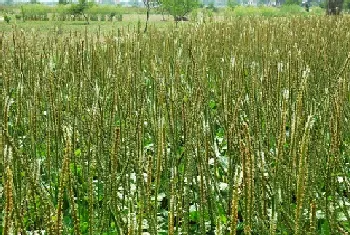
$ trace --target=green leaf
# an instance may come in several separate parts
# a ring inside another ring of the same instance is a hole
[[[81,156],[81,149],[77,149],[78,150],[75,150],[74,154],[76,154],[74,155],[78,157]]]
[[[324,220],[324,222],[321,226],[321,235],[330,235],[330,231],[329,224],[327,220]]]
[[[220,217],[222,223],[225,224],[226,224],[227,220],[226,216],[225,216],[223,213]]]
[[[112,229],[116,228],[116,223],[113,221],[112,221],[110,226],[111,226]]]
[[[216,137],[219,138],[223,138],[224,136],[224,129],[220,127],[217,131],[216,133]]]
[[[72,220],[70,216],[64,216],[63,221],[65,225],[70,225],[72,221]]]
[[[190,221],[197,222],[199,222],[200,218],[200,213],[197,211],[193,211],[189,213],[189,217]]]
[[[209,107],[212,109],[216,109],[216,102],[214,100],[210,100],[209,103]]]
[[[247,77],[249,73],[248,69],[244,69],[244,76]]]
[[[84,222],[82,223],[81,224],[81,231],[84,233],[88,232],[89,225],[88,222]]]
[[[236,230],[239,231],[243,231],[244,229],[244,224],[245,223],[241,222],[237,224]]]

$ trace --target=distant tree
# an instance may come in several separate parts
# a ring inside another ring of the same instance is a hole
[[[345,0],[344,3],[344,8],[348,10],[350,9],[350,0]]]
[[[239,5],[239,2],[236,0],[227,0],[227,6],[231,8],[233,8]]]
[[[267,1],[265,0],[258,0],[258,6],[261,6],[267,4]]]
[[[15,2],[12,0],[6,0],[5,3],[7,5],[11,5]]]
[[[287,5],[300,5],[301,1],[299,0],[285,0],[284,4]]]
[[[173,16],[176,23],[179,21],[186,20],[186,15],[196,8],[198,7],[198,1],[196,0],[161,0],[161,3],[165,9],[169,12],[169,14]]]
[[[151,7],[154,7],[159,5],[159,4],[158,0],[143,0],[143,2],[146,8],[146,25],[144,31],[145,32],[147,31],[149,19]],[[163,17],[164,19],[164,16]]]
[[[59,0],[59,4],[67,4],[67,1],[65,0]]]
[[[82,15],[86,19],[88,24],[89,24],[88,17],[84,15],[85,10],[91,7],[92,5],[92,3],[89,3],[85,0],[79,0],[79,3],[77,4],[72,4],[70,9],[70,13],[73,15],[77,16],[78,15]]]
[[[328,0],[327,2],[327,6],[326,11],[327,9],[327,15],[339,15],[341,12],[343,8],[344,0]]]

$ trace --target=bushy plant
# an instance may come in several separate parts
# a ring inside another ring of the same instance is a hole
[[[315,6],[310,8],[310,13],[314,15],[324,15],[325,13],[325,9],[324,9],[319,6]]]
[[[256,16],[261,15],[259,8],[251,6],[238,6],[233,9],[235,17],[236,16]]]
[[[301,12],[305,12],[304,8],[300,7],[299,5],[293,4],[287,5],[289,4],[285,4],[280,7],[280,13],[284,15],[297,15],[303,13]]]
[[[347,10],[350,10],[350,0],[344,0],[344,7],[343,8]]]
[[[206,8],[202,10],[202,15],[203,13],[204,18],[211,18],[215,15],[214,14],[213,10],[209,8]]]
[[[93,15],[107,15],[114,16],[120,14],[122,14],[124,10],[123,7],[119,6],[109,5],[93,5],[93,6],[85,10],[86,14]]]
[[[194,22],[196,22],[198,19],[198,15],[199,13],[197,9],[193,10],[190,14],[190,20]]]
[[[161,3],[168,12],[168,13],[174,17],[175,21],[178,21],[175,19],[183,17],[189,13],[193,10],[198,7],[198,0],[162,0]]]
[[[82,4],[71,4],[70,8],[69,13],[73,15],[79,15],[83,13],[85,8],[87,8]]]
[[[261,15],[264,16],[278,16],[279,14],[279,9],[275,7],[272,7],[260,6],[259,9]]]
[[[282,5],[300,5],[301,4],[301,0],[286,0],[284,4]]]
[[[239,4],[238,0],[228,0],[227,3],[227,7],[232,8],[236,8],[234,7],[239,6]]]
[[[90,2],[85,1],[87,0],[79,0],[79,3],[77,4],[71,4],[70,7],[70,11],[69,9],[70,14],[75,15],[84,15],[86,13],[88,9],[92,8],[94,5],[94,3]]]
[[[9,24],[11,19],[11,17],[7,14],[5,14],[4,17],[4,21]]]
[[[31,16],[38,15],[43,16],[41,15],[46,15],[55,11],[55,7],[51,7],[46,5],[40,4],[27,4],[22,6],[22,10],[25,12],[26,16]]]

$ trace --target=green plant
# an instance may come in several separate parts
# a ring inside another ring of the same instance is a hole
[[[10,23],[11,17],[9,15],[5,14],[4,19],[4,20],[6,23]]]
[[[286,0],[284,4],[285,5],[294,5],[298,6],[302,3],[301,2],[300,0]]]
[[[325,10],[320,7],[311,7],[310,12],[315,15],[324,15],[325,14]]]
[[[289,15],[295,15],[300,14],[305,11],[303,8],[298,5],[294,4],[289,4],[291,5],[285,4],[287,5],[282,5],[280,9],[280,11],[282,14]]]
[[[232,8],[236,8],[234,7],[239,6],[239,4],[237,0],[228,0],[227,5],[227,7]]]
[[[23,6],[21,6],[21,11],[23,23],[25,20],[25,15],[26,17],[25,12]]]
[[[350,0],[344,0],[344,9],[350,10]]]
[[[3,233],[34,233],[41,229],[50,234],[176,234],[180,232],[187,234],[341,234],[349,231],[349,200],[347,195],[350,157],[349,96],[350,55],[343,49],[349,47],[350,18],[308,16],[270,17],[252,15],[256,12],[262,15],[262,8],[236,8],[242,11],[242,16],[219,22],[192,23],[160,29],[151,25],[147,34],[141,34],[141,21],[133,28],[129,26],[108,30],[85,28],[68,29],[58,23],[55,31],[41,31],[13,28],[11,32],[5,31],[0,41],[2,48],[0,80],[0,171],[4,187],[1,203],[3,209]]]
[[[174,17],[175,21],[184,17],[193,10],[198,7],[198,3],[197,0],[162,0],[161,3],[164,8],[168,11],[168,13]]]
[[[198,21],[198,17],[199,13],[198,9],[196,9],[192,11],[190,15],[191,21],[196,22]]]
[[[87,8],[85,4],[72,4],[70,8],[70,13],[74,15],[81,15],[83,14],[85,9]]]

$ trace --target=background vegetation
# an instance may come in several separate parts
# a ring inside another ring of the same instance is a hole
[[[0,7],[0,15],[10,17],[9,23],[24,21],[103,21],[129,21],[130,16],[142,18],[142,21],[146,21],[147,6],[143,8],[137,7],[124,7],[116,5],[97,5],[83,2],[80,4],[68,4],[64,5],[48,6],[40,4],[32,4],[5,6]],[[199,5],[196,1],[191,0],[182,3],[171,1],[166,1],[161,5],[150,4],[150,18],[155,17],[162,16],[158,21],[163,21],[176,18],[175,16],[181,17],[186,16],[193,21],[201,21],[205,18],[211,18],[216,20],[220,20],[224,17],[228,18],[238,16],[273,16],[314,15],[324,15],[327,11],[319,6],[314,6],[310,7],[310,11],[306,12],[306,8],[298,5],[290,5],[286,4],[279,7],[274,7],[262,5],[256,6],[241,6],[231,2],[227,7],[219,8],[212,5],[204,6]],[[346,13],[349,7],[344,7]],[[169,19],[169,15],[174,16]],[[345,6],[349,5],[346,2]]]

